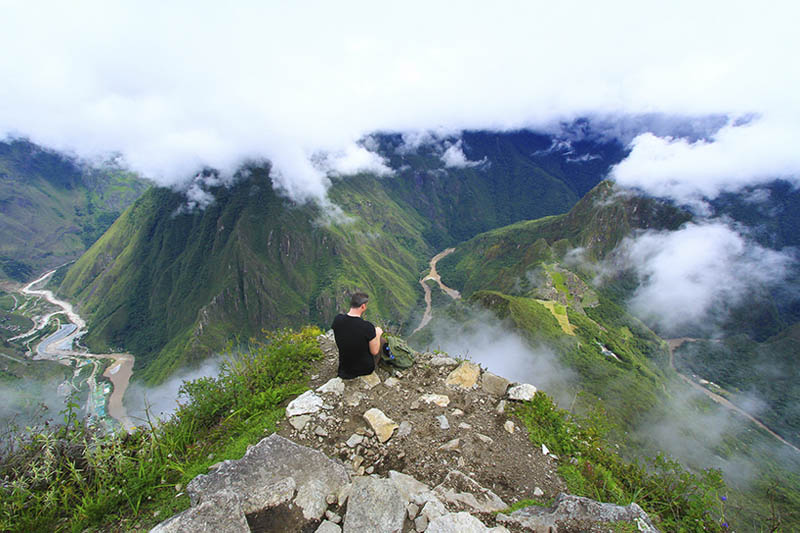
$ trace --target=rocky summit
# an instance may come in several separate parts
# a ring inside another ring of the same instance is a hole
[[[389,532],[470,533],[606,531],[615,524],[627,523],[633,531],[657,532],[647,515],[635,504],[624,507],[568,495],[557,471],[559,459],[539,443],[531,442],[523,425],[513,420],[513,404],[537,389],[532,384],[514,384],[471,363],[432,354],[420,354],[415,365],[404,371],[381,367],[372,375],[345,381],[335,376],[338,354],[331,335],[319,337],[325,357],[314,370],[311,389],[289,402],[280,430],[251,447],[240,460],[219,462],[187,485],[192,507],[154,527],[153,533],[186,531],[224,533],[260,531],[335,533]],[[533,499],[553,505],[531,506],[511,511],[509,507],[519,501]]]

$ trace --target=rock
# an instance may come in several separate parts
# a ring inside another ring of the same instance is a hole
[[[475,481],[458,470],[452,470],[441,484],[434,488],[434,492],[445,501],[462,508],[467,507],[474,511],[485,513],[504,510],[508,507],[502,499],[490,490],[482,487]]]
[[[364,437],[360,435],[354,434],[346,441],[346,445],[350,448],[354,448],[358,445],[361,444],[364,439]]]
[[[426,531],[428,524],[428,519],[425,515],[420,515],[414,520],[414,524],[415,530],[419,533]]]
[[[438,447],[439,450],[448,451],[452,451],[458,449],[458,448],[460,444],[460,440],[459,438],[455,438],[442,445]]]
[[[326,502],[329,506],[334,504],[337,500],[337,496],[334,494],[329,494],[326,498]],[[326,512],[326,517],[327,515],[327,510]]]
[[[532,385],[528,384],[521,384],[515,386],[508,390],[508,395],[511,400],[522,401],[527,401],[532,399],[537,391],[536,387]]]
[[[437,499],[432,499],[425,503],[422,512],[422,516],[426,517],[429,522],[448,513],[443,503]]]
[[[482,389],[489,394],[500,397],[504,396],[509,385],[510,385],[510,381],[505,378],[489,372],[484,372],[482,378]]]
[[[542,455],[547,455],[550,453],[549,450],[545,444],[542,444],[541,447],[541,451]]]
[[[392,388],[396,386],[400,383],[398,379],[394,377],[390,377],[385,380],[383,384],[387,387]]]
[[[466,430],[472,429],[472,427],[471,425],[467,423],[462,422],[458,424],[459,429]]]
[[[412,502],[418,505],[423,505],[432,500],[436,500],[436,497],[429,486],[406,474],[392,470],[389,473],[389,479],[394,483],[401,495],[404,502]]]
[[[317,412],[323,407],[323,401],[321,397],[309,390],[300,395],[289,403],[286,409],[286,417],[292,417],[305,414],[312,414]]]
[[[449,429],[450,427],[449,422],[445,415],[440,415],[436,417],[436,418],[439,423],[439,425],[440,429],[445,430]]]
[[[513,434],[516,428],[514,422],[510,420],[507,420],[504,424],[504,428],[508,433]]]
[[[476,437],[483,442],[487,444],[491,444],[494,442],[492,438],[482,434],[478,433],[475,433]]]
[[[202,533],[249,533],[250,529],[241,506],[241,500],[234,491],[221,490],[210,496],[203,502],[180,513],[162,522],[151,529],[151,533],[179,533],[187,531]]]
[[[496,407],[495,410],[498,414],[504,414],[505,410],[506,401],[505,400],[501,400]]]
[[[355,391],[351,393],[346,395],[345,394],[344,402],[347,406],[352,407],[357,407],[363,399],[367,398],[363,393]]]
[[[328,382],[316,389],[317,392],[333,394],[337,396],[341,396],[344,392],[345,388],[344,382],[340,377],[336,377],[329,380]]]
[[[320,437],[326,437],[329,435],[327,430],[323,427],[318,425],[314,427],[314,434]]]
[[[382,383],[380,379],[375,372],[370,374],[365,376],[360,376],[359,380],[360,379],[364,387],[369,390],[378,385]]]
[[[439,394],[425,394],[420,396],[418,400],[419,402],[423,402],[429,404],[434,404],[440,407],[445,407],[450,404],[450,400],[448,396]]]
[[[399,429],[397,435],[399,438],[403,438],[409,436],[413,428],[412,424],[407,421],[402,421],[399,426]]]
[[[433,520],[427,527],[426,533],[499,533],[509,531],[504,527],[488,528],[479,520],[466,512],[459,512],[457,513],[449,513]]]
[[[341,516],[331,511],[326,511],[325,514],[326,519],[335,524],[339,524],[342,520]]]
[[[418,515],[419,511],[419,506],[413,503],[409,503],[406,507],[406,509],[409,520],[414,520],[414,518]]]
[[[331,521],[325,520],[320,525],[315,531],[315,533],[341,533],[342,529],[339,525]]]
[[[435,356],[429,360],[429,364],[432,366],[454,366],[458,364],[458,361],[452,358],[443,356]]]
[[[543,490],[540,487],[536,486],[533,492],[534,497],[542,497],[544,494]]]
[[[467,361],[465,361],[449,374],[445,381],[446,385],[455,388],[470,389],[476,386],[477,381],[480,375],[480,368],[477,364]]]
[[[274,433],[247,451],[242,460],[228,461],[212,473],[195,477],[186,487],[192,505],[199,505],[221,490],[230,490],[240,495],[243,513],[250,514],[271,507],[275,494],[290,494],[296,486],[298,495],[294,500],[302,508],[303,516],[309,520],[319,520],[326,510],[325,495],[337,492],[350,481],[346,468],[340,463],[327,458],[323,453],[294,443]],[[303,500],[300,494],[317,493],[321,499],[321,506],[316,501],[316,494],[313,499]]]
[[[452,410],[451,415],[456,416],[460,416],[464,415],[464,412],[460,409],[457,408]]]
[[[586,523],[599,524],[608,524],[622,522],[634,523],[638,531],[649,533],[657,533],[657,529],[653,525],[646,513],[635,502],[625,507],[608,503],[601,503],[587,498],[560,493],[557,497],[553,505],[549,508],[534,506],[524,508],[507,515],[501,513],[496,516],[498,522],[520,526],[528,531],[569,530],[574,527],[585,527]]]
[[[376,408],[372,408],[365,412],[363,416],[367,421],[375,432],[380,442],[384,443],[390,439],[395,429],[399,427],[395,422],[386,416],[383,412]]]
[[[343,529],[344,533],[383,532],[402,532],[406,513],[405,504],[394,482],[389,479],[377,479],[369,477],[365,477],[354,480],[351,494],[349,498]]]
[[[340,508],[344,506],[348,499],[352,488],[352,482],[342,486],[339,490],[337,497],[337,503]]]

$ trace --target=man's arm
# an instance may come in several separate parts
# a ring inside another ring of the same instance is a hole
[[[369,341],[369,347],[370,353],[374,356],[378,354],[380,350],[381,344],[381,338],[383,331],[381,327],[375,327],[376,334],[374,338]]]

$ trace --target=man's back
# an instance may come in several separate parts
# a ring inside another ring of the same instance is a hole
[[[376,337],[376,330],[373,324],[359,317],[345,314],[339,314],[334,319],[332,327],[339,352],[339,359],[338,376],[344,379],[349,379],[372,373],[375,367],[375,360],[369,349],[369,342]]]

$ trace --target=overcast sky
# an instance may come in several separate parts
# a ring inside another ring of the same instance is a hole
[[[659,113],[699,116],[724,113],[733,121],[709,143],[693,144],[647,135],[635,139],[632,156],[615,170],[617,180],[679,197],[704,194],[780,176],[791,178],[800,170],[800,71],[797,2],[551,2],[345,2],[0,2],[3,30],[0,34],[0,135],[26,136],[39,143],[88,157],[119,151],[133,168],[162,183],[176,183],[204,164],[230,171],[244,158],[267,157],[281,170],[280,185],[297,199],[324,196],[326,179],[307,159],[319,149],[338,154],[341,169],[379,168],[380,161],[354,146],[354,141],[374,130],[403,130],[534,127],[583,115]]]

